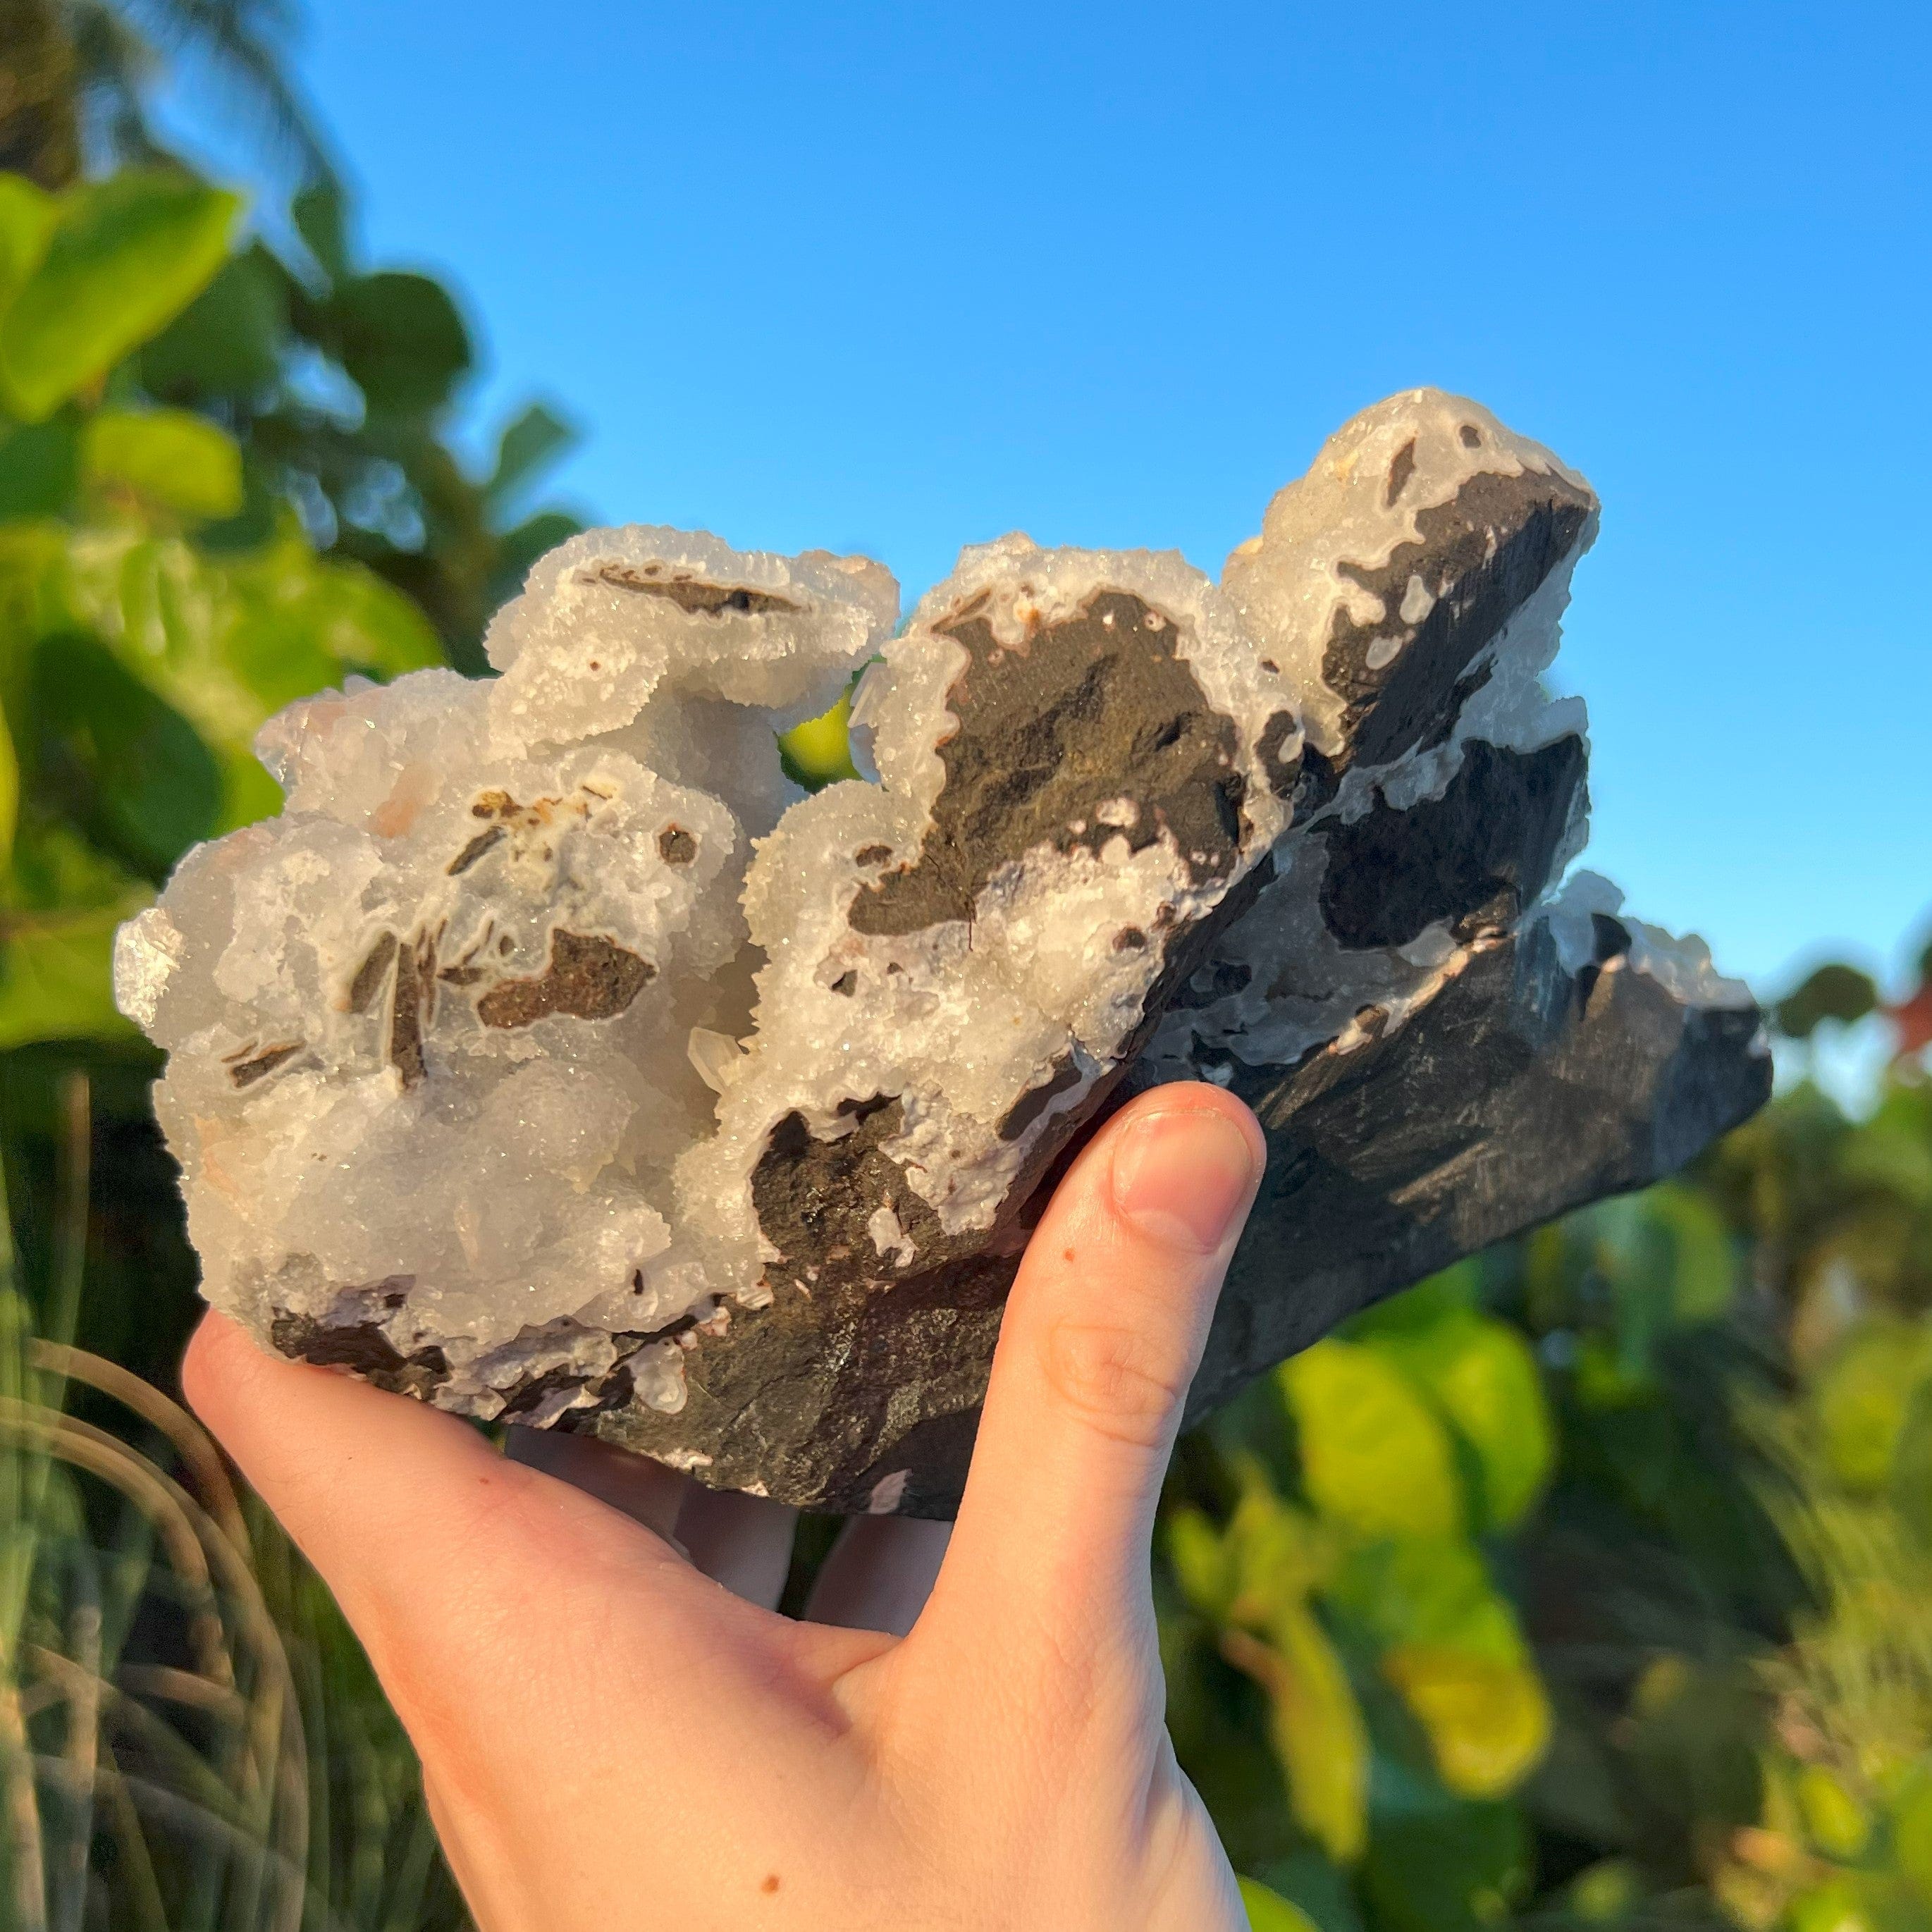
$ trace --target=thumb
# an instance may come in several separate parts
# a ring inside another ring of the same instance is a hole
[[[1057,1191],[1028,1249],[1006,1307],[971,1469],[952,1540],[919,1636],[939,1642],[949,1627],[978,1649],[992,1639],[1010,1668],[1016,1649],[1060,1660],[1126,1647],[1142,1654],[1153,1626],[1149,1566],[1151,1526],[1166,1464],[1229,1258],[1252,1202],[1265,1160],[1265,1142],[1252,1113],[1233,1096],[1208,1085],[1162,1086],[1124,1108],[1084,1151]]]

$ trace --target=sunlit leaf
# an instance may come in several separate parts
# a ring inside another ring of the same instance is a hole
[[[1420,1390],[1394,1363],[1365,1346],[1330,1338],[1288,1361],[1280,1372],[1298,1426],[1305,1490],[1318,1510],[1366,1534],[1452,1535],[1462,1529],[1465,1509],[1454,1449],[1447,1427]]]
[[[114,1006],[112,997],[111,958],[113,935],[122,919],[138,909],[139,901],[123,907],[0,916],[0,1051],[48,1039],[130,1036],[134,1030]]]
[[[234,440],[213,423],[185,411],[169,409],[136,412],[100,411],[89,418],[82,436],[83,477],[95,489],[190,519],[205,521],[232,515],[240,509],[243,495],[242,453]]]
[[[1552,1429],[1538,1367],[1527,1342],[1516,1330],[1463,1306],[1450,1305],[1425,1325],[1376,1331],[1363,1344],[1392,1359],[1432,1396],[1471,1451],[1478,1476],[1477,1515],[1486,1527],[1502,1527],[1519,1519],[1540,1492],[1549,1473],[1552,1453]]]
[[[1563,1895],[1575,1917],[1590,1924],[1612,1924],[1624,1919],[1643,1898],[1643,1885],[1637,1867],[1625,1858],[1605,1858],[1587,1868],[1570,1882]]]
[[[1238,1881],[1251,1932],[1318,1932],[1314,1922],[1300,1908],[1256,1880],[1244,1876]]]
[[[77,188],[65,197],[45,256],[0,321],[0,376],[14,413],[36,422],[157,332],[206,284],[224,261],[240,204],[236,198],[170,172],[134,172]]]
[[[1870,1835],[1870,1820],[1843,1781],[1824,1765],[1811,1763],[1800,1768],[1794,1788],[1798,1808],[1809,1840],[1827,1856],[1844,1861],[1855,1859],[1863,1852]]]
[[[784,770],[794,782],[814,791],[838,780],[856,778],[859,775],[851,760],[848,735],[850,693],[825,712],[781,735],[778,742]]]
[[[1536,1766],[1548,1743],[1551,1720],[1548,1704],[1534,1669],[1526,1660],[1509,1664],[1460,1648],[1418,1643],[1401,1646],[1384,1654],[1382,1666],[1426,1732],[1438,1772],[1446,1787],[1459,1796],[1475,1798],[1499,1797],[1510,1790]]]
[[[1302,1604],[1289,1604],[1276,1613],[1265,1641],[1238,1628],[1223,1633],[1222,1648],[1229,1660],[1255,1678],[1270,1697],[1271,1740],[1288,1778],[1292,1813],[1298,1823],[1335,1860],[1347,1863],[1359,1856],[1367,1837],[1368,1742],[1360,1712],[1341,1660],[1314,1616]]]
[[[21,175],[0,172],[0,311],[3,311],[33,274],[44,256],[58,217],[58,205],[52,196]]]
[[[1916,1766],[1901,1783],[1892,1802],[1891,1831],[1893,1855],[1901,1873],[1924,1905],[1932,1907],[1932,1760]]]
[[[318,560],[300,540],[286,535],[254,551],[212,554],[178,538],[92,532],[67,544],[52,574],[70,624],[90,628],[112,649],[122,663],[191,722],[229,776],[218,830],[272,809],[278,796],[249,761],[253,739],[265,717],[294,699],[339,683],[352,670],[386,678],[442,661],[438,641],[418,608],[365,568]]]
[[[1856,1876],[1848,1874],[1836,1876],[1792,1900],[1784,1920],[1792,1932],[1878,1932],[1885,1923],[1885,1916],[1874,1913],[1868,1891]]]
[[[1208,1518],[1199,1510],[1183,1508],[1168,1514],[1164,1522],[1166,1552],[1177,1581],[1188,1602],[1206,1615],[1217,1618],[1225,1618],[1236,1594],[1237,1580],[1232,1550]]]
[[[1511,1666],[1522,1660],[1526,1650],[1514,1610],[1496,1589],[1480,1552],[1469,1541],[1456,1538],[1400,1538],[1360,1545],[1351,1550],[1326,1581],[1323,1600],[1378,1650],[1404,1644],[1453,1648]]]
[[[1886,1483],[1915,1389],[1927,1374],[1928,1348],[1924,1332],[1894,1321],[1880,1319],[1870,1322],[1847,1337],[1824,1366],[1813,1388],[1811,1399],[1828,1464],[1838,1480],[1854,1490],[1876,1490]]]
[[[1279,1496],[1258,1471],[1250,1472],[1229,1521],[1225,1540],[1233,1567],[1233,1616],[1255,1624],[1264,1624],[1285,1606],[1300,1603],[1330,1573],[1335,1560],[1330,1539],[1306,1513]]]

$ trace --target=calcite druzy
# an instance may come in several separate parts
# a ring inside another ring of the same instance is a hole
[[[896,635],[897,587],[864,559],[736,553],[710,536],[639,526],[582,535],[545,557],[490,628],[490,680],[431,671],[313,698],[271,722],[260,749],[288,794],[282,815],[195,850],[117,949],[122,1004],[170,1054],[157,1108],[179,1162],[208,1296],[274,1347],[473,1417],[591,1431],[723,1484],[821,1508],[946,1512],[958,1495],[1004,1298],[1039,1199],[1077,1138],[1142,1085],[1203,1077],[1238,1090],[1261,1112],[1274,1155],[1195,1391],[1198,1410],[1365,1302],[1517,1227],[1673,1167],[1762,1100],[1768,1070],[1750,999],[1688,944],[1620,918],[1613,890],[1570,867],[1586,834],[1583,708],[1541,683],[1597,506],[1581,478],[1466,400],[1418,390],[1378,404],[1340,429],[1214,583],[1174,554],[1046,550],[1018,536],[969,550]],[[782,778],[772,734],[827,706],[860,666],[854,743],[877,776],[802,796]]]

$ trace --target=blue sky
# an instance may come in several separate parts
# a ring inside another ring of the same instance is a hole
[[[386,264],[427,266],[456,284],[490,358],[476,402],[485,418],[542,394],[583,426],[559,485],[597,518],[706,526],[743,547],[866,548],[916,592],[947,570],[958,544],[1019,526],[1042,542],[1176,546],[1210,572],[1342,418],[1394,389],[1426,382],[1474,395],[1589,475],[1605,502],[1602,538],[1580,570],[1558,677],[1591,702],[1596,829],[1590,862],[1624,884],[1638,914],[1706,934],[1723,964],[1775,988],[1807,960],[1838,950],[1895,970],[1932,920],[1932,500],[1927,10],[1906,4],[619,4],[619,0],[330,0],[313,8],[298,64],[361,190],[365,244]]]

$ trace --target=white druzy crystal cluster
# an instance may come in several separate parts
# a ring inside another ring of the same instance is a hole
[[[1423,390],[1381,404],[1339,431],[1214,584],[1174,554],[1045,550],[1017,536],[968,550],[896,635],[897,586],[864,559],[735,552],[710,536],[641,527],[586,533],[546,556],[489,631],[490,680],[434,670],[315,697],[271,722],[259,748],[288,795],[282,814],[196,850],[118,943],[118,998],[171,1058],[157,1104],[183,1178],[208,1297],[287,1353],[344,1365],[463,1413],[548,1424],[574,1408],[680,1406],[682,1350],[778,1296],[869,1293],[1013,1240],[1014,1213],[1118,1082],[1280,1064],[1358,1026],[1398,1028],[1486,929],[1536,898],[1578,849],[1583,826],[1580,703],[1553,704],[1540,682],[1596,506],[1582,481],[1472,402]],[[773,733],[825,709],[866,665],[854,710],[856,752],[877,776],[804,797],[782,778]],[[1454,858],[1451,904],[1376,842],[1401,818],[1418,866]]]
[[[827,706],[892,628],[897,586],[864,560],[740,555],[706,536],[639,528],[580,536],[545,557],[489,632],[492,680],[431,670],[298,703],[264,728],[258,750],[288,794],[283,814],[195,850],[157,904],[122,928],[116,957],[119,1001],[171,1057],[157,1110],[179,1162],[208,1298],[266,1335],[379,1330],[403,1362],[437,1349],[437,1398],[479,1416],[547,1370],[612,1366],[611,1333],[649,1333],[689,1310],[706,1286],[665,1264],[674,1245],[675,1162],[711,1129],[713,1097],[688,1052],[693,1028],[741,1030],[750,1004],[740,896],[754,837],[770,830],[784,801],[772,731]]]

